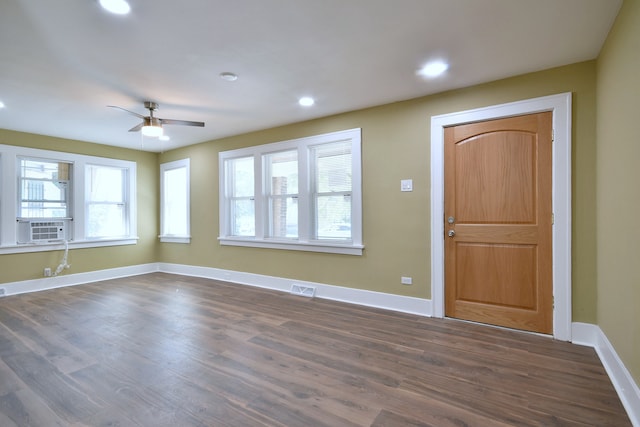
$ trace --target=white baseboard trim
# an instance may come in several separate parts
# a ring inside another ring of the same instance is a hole
[[[315,297],[325,299],[396,311],[430,317],[432,313],[431,300],[357,289],[338,286],[292,279],[205,267],[191,266],[179,264],[160,263],[158,268],[161,272],[213,279],[285,292],[289,292],[293,284],[309,287],[315,287]]]
[[[5,290],[4,295],[6,296],[65,287],[124,277],[139,275],[158,271],[158,263],[152,263],[138,265],[80,273],[70,274],[65,274],[53,277],[46,277],[35,279],[16,282],[0,283],[0,288]]]
[[[596,325],[584,323],[574,322],[572,325],[572,342],[576,344],[589,346],[595,349],[623,404],[634,427],[640,427],[640,390],[629,372],[617,354],[614,348],[600,327]]]

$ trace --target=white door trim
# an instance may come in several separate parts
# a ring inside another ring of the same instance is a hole
[[[552,200],[554,217],[553,234],[553,289],[554,301],[553,324],[553,337],[559,340],[571,341],[571,325],[572,317],[571,302],[571,129],[571,92],[555,95],[431,117],[431,279],[432,287],[431,292],[434,317],[444,317],[444,128],[448,126],[547,111],[553,111],[554,140],[552,149],[553,161],[552,171],[553,179]]]

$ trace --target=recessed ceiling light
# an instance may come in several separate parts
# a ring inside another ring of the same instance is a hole
[[[422,68],[418,70],[417,74],[425,77],[431,78],[439,76],[445,72],[450,67],[447,63],[443,61],[433,61],[428,63]]]
[[[0,108],[5,108],[5,104],[1,101],[0,102]]]
[[[106,10],[112,13],[117,14],[128,14],[130,11],[130,6],[126,0],[99,0],[101,6]]]
[[[305,106],[306,107],[314,105],[315,102],[313,98],[309,97],[301,97],[298,102],[301,106]]]
[[[223,80],[231,82],[238,80],[238,76],[235,74],[231,72],[223,72],[219,75]]]

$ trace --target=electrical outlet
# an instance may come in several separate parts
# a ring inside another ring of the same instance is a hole
[[[412,278],[410,277],[403,277],[405,276],[401,277],[401,284],[406,285],[412,285]]]
[[[49,267],[45,268],[44,269],[43,273],[45,277],[50,277],[52,276],[52,272],[51,268],[47,268]]]
[[[1,297],[6,295],[6,291],[5,288],[0,288],[0,297]]]

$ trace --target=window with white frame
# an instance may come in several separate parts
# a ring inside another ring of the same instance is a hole
[[[183,159],[161,164],[160,169],[161,197],[161,228],[160,239],[162,242],[185,243],[190,243],[190,159]]]
[[[219,156],[220,186],[220,233],[219,240],[222,245],[247,246],[362,255],[361,129],[353,129],[333,133],[222,152]]]
[[[67,162],[51,160],[26,158],[18,158],[19,200],[17,217],[26,219],[41,218],[70,218],[70,204],[72,164]]]
[[[135,192],[136,184],[136,166],[135,162],[0,144],[0,254],[51,250],[51,246],[67,240],[74,247],[94,247],[136,243],[137,236]]]
[[[238,158],[229,158],[225,163],[225,174],[226,186],[225,211],[228,222],[225,223],[227,234],[236,237],[255,237],[255,201],[254,178],[254,157],[240,157]]]
[[[128,189],[127,185],[128,179],[128,169],[123,167],[107,166],[94,164],[90,164],[85,166],[85,211],[86,225],[85,230],[87,238],[101,238],[120,237],[128,235]]]

